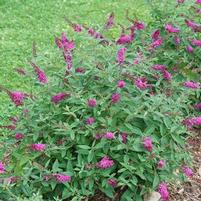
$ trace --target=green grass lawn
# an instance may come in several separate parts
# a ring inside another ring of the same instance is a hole
[[[70,29],[65,22],[64,17],[65,16],[75,22],[85,23],[95,27],[104,23],[109,13],[113,11],[118,22],[122,23],[125,19],[125,12],[128,8],[130,16],[138,16],[139,19],[145,20],[148,12],[145,5],[144,0],[86,0],[9,0],[0,0],[0,77],[0,84],[1,84],[12,90],[28,90],[27,80],[23,78],[23,80],[14,70],[14,68],[21,67],[30,68],[27,61],[32,57],[32,44],[34,40],[37,45],[37,51],[42,55],[47,55],[51,53],[55,47],[54,41],[54,37],[59,35],[63,32],[69,32]],[[4,107],[8,104],[8,100],[5,94],[0,93],[0,98],[1,102],[0,111],[4,110]],[[41,55],[41,61],[43,58]]]

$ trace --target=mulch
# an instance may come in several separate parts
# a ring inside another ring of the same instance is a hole
[[[187,148],[191,153],[193,157],[193,164],[194,176],[190,179],[188,179],[188,182],[183,183],[172,186],[171,199],[171,201],[201,201],[201,171],[199,174],[199,168],[201,168],[201,131],[196,131],[198,132],[192,134],[194,135],[192,136],[188,139]]]

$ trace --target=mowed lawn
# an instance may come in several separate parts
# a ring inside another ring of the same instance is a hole
[[[29,86],[26,78],[22,78],[13,70],[17,67],[31,68],[28,64],[28,60],[30,60],[32,56],[32,44],[34,40],[37,45],[37,50],[43,61],[43,55],[48,55],[55,50],[54,37],[59,35],[63,32],[69,33],[71,30],[63,18],[67,17],[74,22],[83,23],[87,24],[95,28],[99,25],[102,25],[106,20],[109,13],[114,12],[117,21],[123,23],[125,19],[125,12],[127,8],[131,17],[137,16],[138,18],[146,21],[148,13],[145,1],[141,0],[73,0],[0,0],[0,84],[11,90],[20,90],[27,91]],[[5,110],[10,104],[7,97],[4,93],[0,92],[0,112]],[[45,67],[41,66],[42,68],[47,69],[47,64]],[[117,31],[116,36],[120,33]]]

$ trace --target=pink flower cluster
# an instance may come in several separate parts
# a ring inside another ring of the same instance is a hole
[[[85,73],[85,69],[83,67],[79,67],[75,69],[75,72],[78,73],[82,74]]]
[[[120,101],[120,97],[121,97],[119,93],[113,93],[111,97],[111,102],[114,103],[118,103]]]
[[[197,24],[192,21],[185,19],[185,21],[186,25],[190,28],[195,32],[201,32],[201,25],[199,24]]]
[[[194,117],[192,118],[188,118],[183,121],[183,124],[189,127],[190,128],[194,126],[198,126],[201,125],[201,117]]]
[[[72,68],[72,51],[75,47],[75,45],[74,41],[70,41],[67,37],[65,33],[62,33],[61,39],[57,38],[55,38],[55,42],[58,47],[58,48],[63,50],[63,53],[64,59],[66,63],[66,69],[69,70]],[[79,28],[78,26],[77,28]]]
[[[174,41],[175,45],[179,45],[181,42],[181,41],[180,37],[176,36],[174,36]]]
[[[118,50],[116,60],[118,63],[118,64],[122,64],[125,60],[125,54],[127,49],[126,48],[122,48]]]
[[[159,37],[157,40],[155,40],[151,43],[151,47],[155,49],[156,48],[162,45],[163,43],[163,38]]]
[[[64,59],[66,63],[66,69],[70,70],[71,69],[73,64],[72,63],[72,55],[71,51],[66,51],[64,52],[63,53]]]
[[[196,2],[194,3],[201,4],[201,0],[196,0]]]
[[[167,186],[167,184],[163,182],[163,183],[160,184],[158,188],[158,192],[160,193],[161,197],[162,200],[165,201],[169,201],[169,194]]]
[[[106,132],[105,134],[96,134],[95,138],[97,139],[106,138],[104,139],[109,139],[110,140],[115,139],[114,133],[110,132]]]
[[[111,28],[114,24],[114,13],[111,13],[108,19],[107,20],[106,24],[105,25],[105,29],[107,29],[107,30]]]
[[[6,173],[5,172],[5,166],[3,162],[1,160],[0,163],[0,174]]]
[[[145,137],[143,140],[143,145],[146,150],[150,152],[153,150],[152,138],[150,137]]]
[[[75,44],[73,40],[71,41],[68,39],[65,33],[62,33],[61,40],[62,48],[63,48],[65,52],[73,50],[75,48]]]
[[[114,133],[110,132],[107,132],[104,136],[103,134],[103,138],[110,139],[114,139],[115,138]]]
[[[91,125],[94,123],[94,118],[92,117],[90,117],[86,119],[86,124]]]
[[[166,23],[165,28],[168,33],[178,33],[181,31],[177,28],[173,27],[173,25],[171,24],[167,24]]]
[[[0,128],[5,128],[9,130],[15,130],[16,126],[17,125],[8,125],[4,126],[0,126]]]
[[[100,33],[99,32],[94,30],[93,28],[85,26],[83,26],[87,31],[88,35],[96,39],[104,39],[104,36]]]
[[[20,140],[24,138],[24,134],[20,133],[17,133],[16,132],[15,137],[16,140]]]
[[[95,30],[92,28],[88,28],[88,33],[90,36],[94,36],[95,34]]]
[[[127,137],[128,137],[126,133],[124,131],[121,135],[122,141],[125,145],[127,142]]]
[[[137,78],[135,81],[135,83],[136,87],[142,90],[149,88],[148,87],[147,81],[146,78]]]
[[[107,183],[114,188],[117,186],[117,180],[115,179],[108,179]]]
[[[201,103],[199,103],[195,105],[195,108],[200,111],[201,109]]]
[[[196,9],[196,12],[199,14],[201,14],[201,9]]]
[[[82,32],[82,26],[78,24],[72,24],[72,26],[74,30],[74,31],[80,33],[78,32]]]
[[[96,99],[89,99],[87,103],[89,107],[96,107],[97,103]]]
[[[16,116],[12,116],[14,117],[10,117],[9,120],[13,122],[12,123],[16,125],[19,120],[20,119]]]
[[[170,74],[166,69],[166,66],[159,64],[157,64],[153,66],[152,69],[160,72],[163,74],[163,78],[166,80],[170,81],[172,78],[171,72]]]
[[[119,80],[117,84],[117,87],[120,88],[124,88],[126,84],[125,81],[121,80]]]
[[[201,47],[201,40],[195,39],[193,40],[192,40],[191,44],[192,42],[192,45],[199,47]]]
[[[155,41],[159,39],[160,35],[160,30],[158,29],[154,31],[151,35],[152,40]]]
[[[186,49],[188,53],[192,53],[193,51],[193,47],[190,45],[189,44],[186,48]]]
[[[55,95],[51,98],[51,101],[56,104],[60,103],[61,101],[70,96],[70,94],[62,92],[60,93],[59,93]]]
[[[139,21],[135,21],[131,27],[130,29],[134,31],[135,30],[141,30],[145,29],[145,24],[144,23]]]
[[[38,79],[40,83],[45,84],[48,82],[46,75],[44,71],[38,67],[34,69],[36,70],[35,71],[37,75]]]
[[[185,81],[183,85],[188,88],[195,89],[201,88],[200,87],[200,83],[195,82],[191,81],[186,81],[186,83]]]
[[[152,40],[151,47],[151,48],[155,48],[161,46],[163,42],[163,40],[160,35],[160,30],[158,29],[154,31],[151,35]]]
[[[167,70],[163,70],[165,71],[162,71],[163,77],[164,79],[170,81],[172,78],[171,72],[170,74]]]
[[[57,174],[53,174],[53,175],[57,181],[57,182],[62,183],[70,182],[71,180],[71,176],[62,174],[55,173]]]
[[[31,62],[30,63],[34,70],[37,76],[38,81],[42,84],[46,84],[48,81],[47,77],[44,71],[38,66],[35,64],[35,63]]]
[[[127,34],[122,33],[119,38],[118,38],[116,42],[118,45],[122,45],[131,43],[133,40],[135,36],[134,31],[133,33],[132,29],[130,35],[125,35]]]
[[[25,97],[25,94],[22,92],[16,91],[12,91],[14,92],[10,92],[9,94],[12,101],[16,106],[18,106],[22,105]]]
[[[153,66],[152,69],[159,71],[165,71],[166,70],[166,66],[159,64],[157,64]]]
[[[32,144],[31,146],[32,150],[41,152],[45,150],[46,149],[46,145],[45,144],[41,144],[40,143],[36,144]]]
[[[159,160],[157,164],[157,168],[160,169],[164,168],[165,164],[165,161],[163,160]]]
[[[184,166],[182,169],[184,173],[187,177],[192,177],[193,176],[193,172],[192,169],[187,166]]]
[[[114,165],[114,161],[109,158],[108,156],[104,156],[96,165],[98,168],[102,169],[106,169],[112,167]]]

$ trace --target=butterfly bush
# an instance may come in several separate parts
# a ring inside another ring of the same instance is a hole
[[[189,155],[185,148],[186,139],[191,129],[198,128],[201,124],[201,118],[199,112],[201,107],[197,98],[200,94],[199,69],[200,40],[199,35],[200,30],[199,19],[197,11],[199,2],[175,1],[169,2],[165,10],[163,1],[151,1],[152,6],[150,11],[152,23],[147,23],[126,14],[125,21],[120,30],[118,28],[118,23],[115,17],[118,13],[111,13],[102,27],[97,28],[84,24],[67,20],[70,29],[55,38],[55,52],[57,58],[46,57],[48,65],[52,63],[55,68],[48,69],[35,58],[30,63],[33,69],[27,69],[25,73],[20,73],[21,79],[30,79],[30,91],[23,92],[17,89],[8,89],[4,86],[0,86],[2,92],[10,97],[11,105],[16,109],[17,117],[8,115],[7,125],[0,124],[0,129],[8,133],[1,144],[0,172],[1,176],[0,191],[2,198],[6,200],[16,194],[31,197],[33,193],[40,191],[44,200],[53,200],[55,196],[62,200],[85,200],[100,190],[113,199],[118,189],[122,189],[121,201],[139,200],[152,190],[158,191],[164,201],[170,200],[169,189],[169,184],[176,179],[183,179],[185,174],[189,178],[193,176]],[[8,178],[14,178],[9,186],[9,195],[5,190],[5,181],[12,180]],[[116,29],[120,35],[108,37],[108,32]]]

